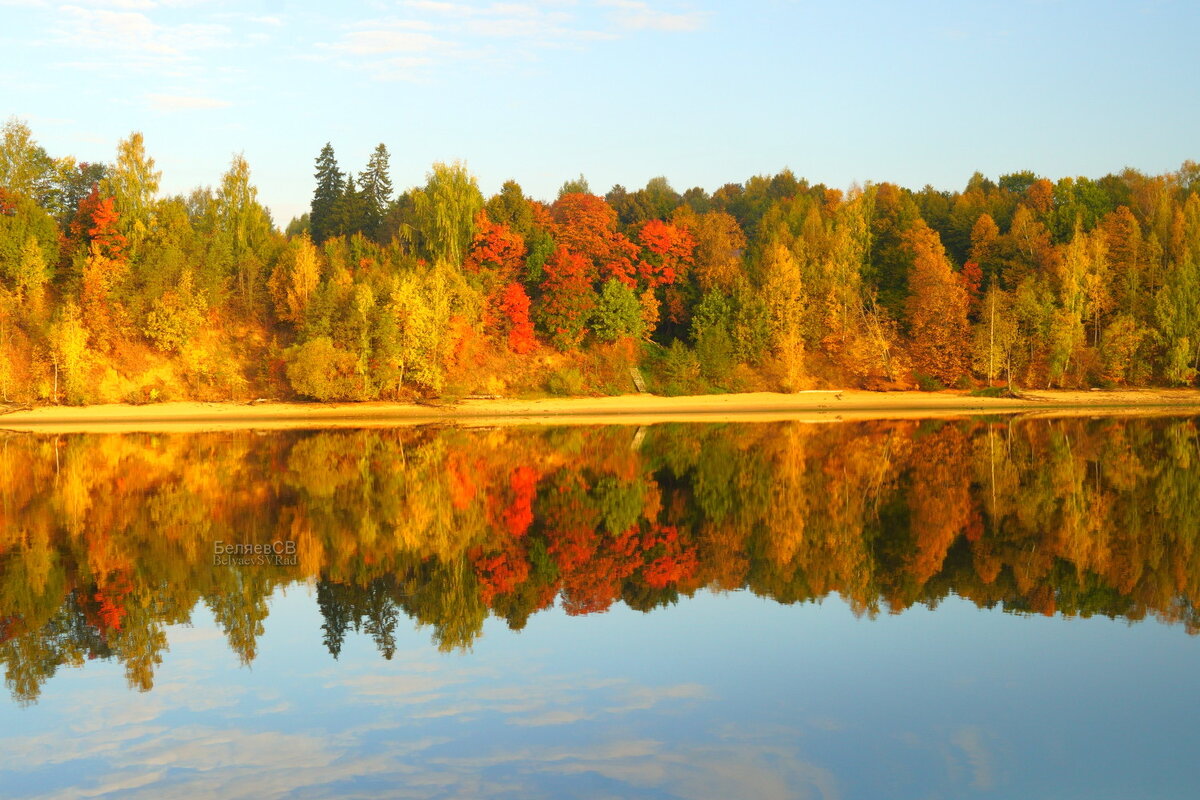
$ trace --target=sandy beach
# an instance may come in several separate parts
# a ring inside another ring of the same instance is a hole
[[[643,394],[596,398],[500,399],[469,399],[452,403],[420,404],[380,403],[225,403],[179,402],[145,405],[48,406],[0,413],[0,428],[17,431],[79,432],[172,431],[388,426],[438,423],[472,425],[525,424],[646,424],[671,421],[700,421],[705,422],[793,420],[826,421],[860,419],[937,418],[986,414],[1057,415],[1200,413],[1200,390],[1131,389],[1108,391],[1024,391],[1019,398],[974,397],[964,392],[872,392],[855,390],[664,397]]]

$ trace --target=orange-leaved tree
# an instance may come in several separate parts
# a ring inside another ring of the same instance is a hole
[[[659,286],[672,284],[686,277],[693,263],[696,245],[694,238],[687,228],[653,219],[645,223],[638,233],[638,239],[644,248],[639,265],[640,277],[647,288],[653,289]]]
[[[906,303],[913,361],[917,370],[950,384],[966,373],[968,361],[969,332],[968,317],[969,297],[963,283],[952,269],[938,235],[922,221],[918,221],[903,236],[903,246],[913,260],[908,275],[909,294]]]
[[[537,346],[530,314],[530,300],[521,283],[514,281],[505,286],[498,294],[499,322],[507,336],[508,347],[515,353],[524,354],[533,350]]]
[[[475,218],[475,234],[463,266],[465,271],[476,274],[483,272],[495,273],[502,283],[518,278],[524,265],[527,248],[524,239],[507,224],[492,222],[485,210],[480,210]]]
[[[541,286],[542,296],[537,312],[539,326],[555,346],[563,350],[580,345],[586,333],[588,322],[596,305],[596,294],[589,279],[589,266],[585,258],[560,245],[545,265],[545,277]]]
[[[552,232],[555,242],[572,253],[585,259],[587,279],[593,283],[602,283],[614,278],[630,288],[636,286],[638,247],[617,230],[617,214],[602,197],[583,193],[566,193],[552,205],[553,225]]]

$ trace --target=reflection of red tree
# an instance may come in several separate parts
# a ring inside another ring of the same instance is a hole
[[[460,510],[466,509],[475,498],[477,491],[477,487],[472,477],[473,467],[467,464],[465,458],[457,453],[453,453],[448,456],[446,464],[451,502],[455,509]]]
[[[645,567],[642,574],[647,585],[656,589],[663,589],[670,585],[684,582],[695,574],[699,565],[696,550],[681,539],[677,529],[673,526],[656,527],[643,537],[643,545],[646,554],[654,558]]]
[[[125,572],[119,572],[110,576],[99,584],[93,598],[96,605],[94,617],[89,620],[101,632],[120,630],[122,621],[127,613],[124,602],[126,597],[133,591],[129,575]]]
[[[580,615],[606,611],[621,595],[621,587],[625,579],[632,575],[641,564],[639,553],[639,531],[636,525],[618,536],[602,536],[594,531],[581,532],[590,542],[582,542],[576,536],[572,554],[575,558],[570,570],[562,570],[562,587],[563,607],[569,615]],[[591,550],[591,557],[579,558],[586,550]]]
[[[506,539],[503,551],[484,554],[477,548],[471,556],[480,587],[480,595],[484,605],[489,605],[496,596],[509,593],[529,578],[530,566],[525,552],[514,539]]]
[[[533,520],[533,501],[535,497],[539,478],[538,472],[531,466],[523,465],[515,468],[510,475],[509,482],[514,497],[503,513],[505,529],[512,537],[519,537],[525,534]]]

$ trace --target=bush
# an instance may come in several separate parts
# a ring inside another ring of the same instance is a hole
[[[1007,387],[998,387],[990,386],[971,391],[969,396],[978,397],[999,398],[1013,396]]]
[[[584,393],[584,378],[578,369],[573,367],[566,367],[551,373],[547,378],[545,384],[546,391],[556,396],[577,396]]]
[[[734,344],[727,331],[723,326],[713,326],[704,329],[697,338],[696,353],[701,372],[706,379],[713,382],[721,381],[727,378],[736,364],[734,356]]]
[[[700,363],[695,354],[679,340],[674,340],[663,356],[661,363],[663,386],[663,393],[671,396],[686,394],[696,391],[701,375]]]
[[[357,360],[354,355],[336,347],[329,337],[319,337],[290,348],[285,353],[287,379],[298,395],[324,402],[336,400],[352,400],[361,399],[363,395],[363,380],[356,372]]]
[[[914,372],[913,376],[917,384],[920,391],[928,392],[943,391],[946,387],[939,379],[931,375],[918,372]]]

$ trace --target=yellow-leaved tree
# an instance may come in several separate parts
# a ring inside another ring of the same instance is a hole
[[[292,241],[271,275],[268,286],[277,316],[280,320],[291,322],[297,326],[304,324],[309,305],[317,289],[321,275],[320,255],[306,232]]]

